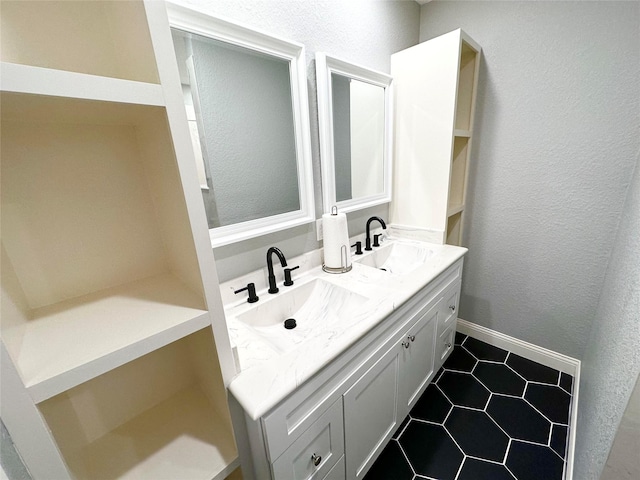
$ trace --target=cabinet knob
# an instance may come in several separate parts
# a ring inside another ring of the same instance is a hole
[[[316,453],[313,453],[311,458],[314,465],[314,466],[318,467],[322,460],[322,457],[317,455]]]
[[[402,346],[407,349],[408,349],[410,345],[409,342],[402,342]]]
[[[411,342],[414,342],[416,337],[414,336],[416,335],[411,335],[407,338],[409,338]]]
[[[452,344],[450,342],[446,344],[447,348],[451,348]]]
[[[450,305],[449,307],[452,312],[455,312],[456,308],[455,305]]]

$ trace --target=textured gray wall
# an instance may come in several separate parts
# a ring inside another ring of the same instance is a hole
[[[614,246],[588,344],[582,362],[574,478],[588,480],[599,478],[640,371],[640,154],[639,156]]]
[[[317,106],[314,54],[319,51],[384,72],[390,72],[390,54],[418,43],[420,6],[412,1],[378,0],[253,0],[249,3],[235,0],[180,0],[180,3],[280,37],[302,43],[306,47],[314,184],[316,204],[316,216],[320,218],[322,211],[320,160],[318,133]],[[265,266],[265,251],[272,245],[279,246],[288,258],[319,248],[314,225],[307,225],[214,249],[220,281],[224,281]],[[373,214],[388,219],[388,206],[379,206],[348,215],[349,233],[355,235],[364,231],[366,219]]]
[[[468,191],[464,244],[471,248],[465,263],[460,315],[464,319],[580,359],[584,354],[639,145],[640,69],[639,2],[443,2],[435,1],[421,7],[421,42],[461,27],[483,47]]]
[[[637,455],[640,450],[640,377],[639,377],[630,398],[619,426],[611,449],[602,473],[599,480],[637,480],[640,476],[640,457]]]

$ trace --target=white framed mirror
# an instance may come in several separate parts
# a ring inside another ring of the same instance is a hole
[[[305,52],[303,45],[282,39],[179,5],[166,3],[193,145],[212,246],[221,246],[314,221],[315,217],[311,156]]]
[[[316,53],[316,66],[323,200],[323,210],[329,213],[334,205],[343,213],[391,202],[391,188],[393,125],[392,111],[393,93],[393,82],[391,76],[321,53]]]

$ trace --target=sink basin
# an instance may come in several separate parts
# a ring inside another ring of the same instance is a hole
[[[369,299],[344,288],[316,278],[312,281],[289,290],[284,288],[276,295],[258,303],[251,309],[237,316],[236,319],[250,328],[263,340],[280,353],[286,352],[298,346],[307,339],[315,336],[339,322],[344,323],[352,321],[354,311]],[[296,320],[296,327],[292,329],[285,329],[284,324],[285,320],[292,318]]]
[[[364,265],[386,271],[392,274],[400,275],[404,275],[409,273],[421,266],[434,256],[435,252],[425,246],[399,242],[393,242],[385,245],[376,249],[372,253],[359,257],[355,257],[354,261]]]

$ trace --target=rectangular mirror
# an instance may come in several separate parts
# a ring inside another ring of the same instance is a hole
[[[213,247],[223,245],[314,221],[314,208],[304,46],[283,40],[169,2],[167,6],[199,178]]]
[[[390,202],[391,198],[392,144],[393,133],[392,126],[392,77],[321,53],[316,53],[316,61],[323,198],[324,211],[329,212],[334,205],[341,211],[348,212]]]

